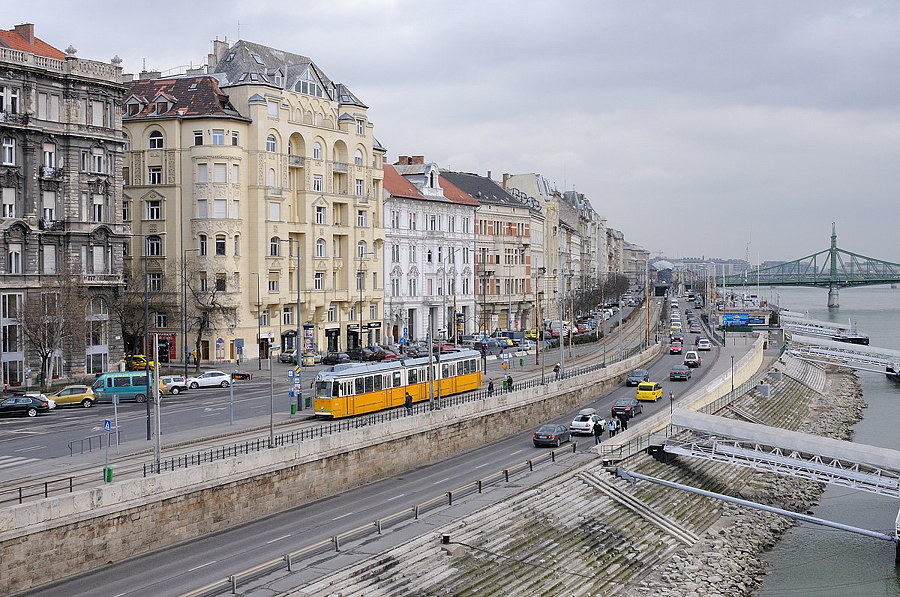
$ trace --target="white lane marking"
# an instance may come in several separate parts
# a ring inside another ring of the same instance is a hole
[[[334,518],[331,520],[337,520],[350,516],[354,514],[353,512],[349,512],[345,514]]]
[[[208,566],[217,562],[218,561],[215,560],[202,564],[193,568],[191,568],[187,571],[194,571],[204,567]]]
[[[442,483],[443,483],[449,480],[450,479],[449,477],[437,481],[432,483],[434,485]]]
[[[38,462],[39,459],[20,457],[6,456],[2,456],[0,459],[0,469],[12,467],[33,462]]]
[[[513,455],[520,454],[518,453],[525,451],[520,449],[521,450],[517,450],[511,453],[510,452],[510,456],[515,456]]]
[[[291,534],[289,534],[282,536],[268,541],[265,543],[269,544],[291,537]]]
[[[484,467],[489,465],[491,463],[485,463],[481,465],[479,465],[475,467],[476,469]]]
[[[14,452],[25,452],[34,450],[38,450],[45,449],[46,446],[32,446],[34,447],[25,448],[14,450]]]

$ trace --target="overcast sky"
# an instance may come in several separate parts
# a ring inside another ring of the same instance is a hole
[[[900,263],[898,192],[900,180],[900,2],[817,0],[783,2],[547,0],[479,1],[336,0],[156,2],[138,5],[107,1],[79,3],[36,0],[4,6],[2,28],[33,21],[37,36],[62,50],[73,44],[81,58],[109,61],[115,54],[123,58],[126,73],[203,64],[213,39],[244,39],[309,56],[335,81],[346,84],[370,109],[370,117],[392,163],[398,155],[421,155],[445,168],[482,174],[539,172],[561,189],[583,192],[610,227],[622,230],[627,240],[669,257],[795,259],[828,248],[832,222],[836,222],[840,248]]]

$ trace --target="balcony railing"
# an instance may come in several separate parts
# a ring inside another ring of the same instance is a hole
[[[62,177],[65,171],[62,168],[46,166],[40,166],[40,177],[43,179],[58,179]]]
[[[298,167],[302,168],[305,167],[305,157],[298,155],[288,155],[288,165],[291,167]]]
[[[87,285],[120,285],[124,284],[124,274],[82,274],[82,282]]]
[[[0,122],[5,123],[12,124],[16,124],[27,125],[29,121],[29,115],[21,113],[13,113],[5,111],[1,111],[0,114]]]
[[[333,164],[334,172],[339,173],[343,173],[345,174],[349,172],[349,163],[343,162],[339,162],[335,161]]]

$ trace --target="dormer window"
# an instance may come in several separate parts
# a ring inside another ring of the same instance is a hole
[[[156,104],[156,113],[158,114],[162,114],[168,111],[169,109],[168,103],[164,101],[157,101]]]
[[[295,91],[308,95],[321,98],[324,96],[323,89],[318,79],[312,72],[312,68],[308,68],[300,77],[300,79],[295,86]]]
[[[140,110],[140,105],[137,103],[132,103],[128,105],[128,113],[130,116],[134,116],[138,114]]]

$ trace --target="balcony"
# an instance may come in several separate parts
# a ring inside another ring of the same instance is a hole
[[[297,167],[301,168],[305,167],[305,157],[297,155],[288,155],[288,163],[289,167]]]
[[[42,179],[57,180],[63,177],[65,171],[61,168],[46,166],[40,166],[40,176]]]
[[[99,286],[124,285],[124,274],[82,274],[82,283],[91,286]]]
[[[66,231],[66,221],[62,220],[50,220],[42,218],[38,220],[38,229],[46,231]]]
[[[347,174],[349,171],[349,163],[345,162],[341,162],[335,161],[333,165],[334,172],[339,173]]]
[[[0,123],[12,124],[27,125],[29,121],[29,115],[24,113],[13,113],[5,111],[1,111],[0,114]]]

